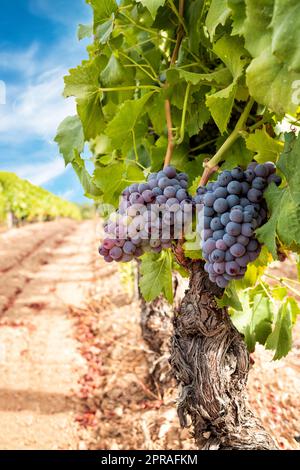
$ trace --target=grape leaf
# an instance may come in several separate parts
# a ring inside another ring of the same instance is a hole
[[[112,15],[108,20],[98,25],[95,32],[95,39],[99,39],[100,44],[106,44],[110,38],[114,28],[114,15]]]
[[[279,141],[272,138],[266,131],[265,127],[262,129],[257,129],[254,134],[250,134],[246,139],[246,145],[248,149],[256,153],[254,157],[257,162],[262,163],[269,161],[276,162],[279,156],[283,149],[283,143]]]
[[[85,0],[92,6],[94,13],[94,32],[96,32],[97,27],[102,23],[109,19],[110,18],[112,14],[116,12],[118,8],[117,2],[114,0]]]
[[[227,0],[228,7],[229,7],[231,11],[232,23],[232,35],[242,35],[244,28],[244,24],[246,17],[246,7],[245,0]]]
[[[103,70],[100,75],[101,82],[106,86],[114,86],[122,82],[126,77],[126,72],[124,68],[120,62],[113,53],[110,57],[108,62],[106,66]]]
[[[69,116],[62,121],[58,128],[57,133],[54,140],[58,144],[60,153],[63,155],[64,159],[66,165],[71,162],[75,157],[74,150],[77,150],[79,154],[83,151],[84,147],[84,138],[82,126],[80,119],[76,116]]]
[[[254,352],[256,341],[264,345],[272,330],[272,323],[274,314],[273,312],[272,305],[269,298],[262,294],[254,296],[254,301],[250,305],[250,299],[248,291],[239,291],[239,299],[242,306],[242,310],[234,310],[231,315],[232,322],[236,327],[245,337],[245,341],[247,345],[249,352]]]
[[[96,58],[90,62],[84,61],[76,68],[70,69],[69,75],[65,76],[64,80],[65,84],[64,95],[67,98],[71,96],[82,99],[86,99],[90,97],[98,92],[100,92],[99,75],[101,71],[104,67],[107,60],[102,58]]]
[[[141,292],[145,300],[149,302],[158,297],[160,293],[163,293],[166,299],[171,303],[173,302],[172,266],[172,257],[169,250],[161,253],[162,254],[148,253],[144,254],[141,259],[141,264],[140,268],[141,276],[139,284],[140,286]]]
[[[79,24],[78,26],[77,35],[79,40],[81,40],[88,37],[91,37],[93,33],[93,29],[92,25],[86,24]]]
[[[92,178],[86,169],[85,162],[81,157],[77,150],[74,150],[75,156],[71,163],[74,170],[77,175],[79,180],[81,184],[84,189],[86,197],[94,198],[95,199],[101,195],[101,192],[93,182]]]
[[[273,360],[277,360],[287,355],[290,350],[292,346],[292,308],[291,304],[288,299],[284,304],[281,305],[277,315],[275,326],[272,332],[267,339],[265,347],[268,349],[275,351],[274,355]]]
[[[169,83],[178,84],[178,76],[193,85],[204,84],[217,83],[215,84],[226,86],[230,84],[232,80],[232,77],[230,72],[227,68],[223,68],[209,73],[200,73],[190,72],[183,69],[179,69],[171,68],[167,73],[167,78]]]
[[[273,30],[272,41],[272,53],[282,62],[288,62],[288,69],[296,72],[300,72],[300,52],[299,48],[300,36],[300,4],[298,0],[275,0],[273,17],[272,18],[271,26]]]
[[[264,196],[267,202],[270,215],[268,222],[255,231],[259,240],[267,246],[275,259],[277,259],[276,240],[277,236],[284,246],[297,252],[300,251],[300,189],[299,185],[300,175],[300,171],[298,161],[300,150],[300,137],[296,138],[293,134],[286,134],[286,140],[285,147],[277,165],[284,175],[286,179],[286,183],[284,187],[278,188],[273,182],[265,191]]]
[[[149,11],[153,19],[155,19],[157,12],[158,8],[164,5],[166,0],[137,0],[137,2],[142,3],[144,7],[146,7]]]
[[[230,10],[227,6],[227,0],[212,0],[206,19],[206,26],[209,33],[211,39],[214,37],[216,29],[219,24],[224,25],[226,21],[230,14]]]
[[[114,118],[110,121],[107,127],[106,132],[107,136],[110,137],[113,144],[115,148],[121,148],[123,144],[126,139],[132,139],[132,133],[136,125],[137,119],[147,111],[145,105],[150,98],[153,94],[153,92],[150,92],[135,100],[127,100],[120,106],[118,111]]]
[[[228,122],[230,118],[233,105],[237,89],[237,86],[233,83],[227,87],[211,95],[207,95],[206,104],[211,113],[211,114],[219,129],[222,134],[226,131]]]

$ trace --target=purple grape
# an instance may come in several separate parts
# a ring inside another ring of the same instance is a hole
[[[242,189],[242,194],[245,194],[243,195],[247,194],[250,188],[250,186],[248,182],[244,181],[241,183]]]
[[[149,189],[149,184],[145,183],[142,183],[138,185],[138,192],[140,193],[144,193],[142,192]]]
[[[154,196],[158,196],[163,194],[163,193],[162,189],[158,187],[154,187],[153,189],[152,187],[152,192]]]
[[[213,235],[213,239],[216,241],[222,239],[225,233],[225,231],[223,230],[217,230],[215,231],[214,231]]]
[[[240,257],[244,255],[246,251],[246,250],[245,246],[239,243],[235,243],[237,244],[232,245],[230,249],[231,254],[235,257]]]
[[[216,199],[216,195],[215,197],[214,193],[209,192],[205,194],[204,198],[204,202],[205,206],[212,207]]]
[[[204,228],[207,229],[211,228],[210,225],[212,219],[213,218],[204,216]]]
[[[178,200],[180,202],[188,198],[187,192],[183,189],[179,189],[176,193],[176,197]]]
[[[257,250],[259,245],[258,246],[258,242],[254,239],[250,241],[247,247],[247,251],[250,252],[252,252]]]
[[[188,185],[187,181],[183,180],[180,181],[180,186],[184,189],[185,189],[189,186]]]
[[[241,267],[247,267],[247,266],[250,261],[249,255],[247,253],[240,257],[237,257],[236,260],[237,264]]]
[[[166,166],[163,171],[165,175],[169,178],[175,178],[177,174],[176,169],[172,166]]]
[[[121,258],[123,253],[122,249],[120,247],[116,246],[115,246],[109,251],[109,255],[113,260],[117,260]]]
[[[217,286],[223,289],[224,288],[228,285],[228,280],[226,280],[224,276],[217,276],[216,280],[216,284],[219,285]]]
[[[216,242],[216,248],[220,250],[225,251],[228,249],[227,245],[224,241],[223,239],[218,239]]]
[[[244,197],[240,199],[240,206],[244,207],[243,208],[250,204],[249,200],[246,198]]]
[[[248,169],[244,172],[245,178],[245,180],[249,183],[251,183],[255,176],[254,170],[249,168],[248,166]]]
[[[216,262],[213,264],[213,268],[215,273],[220,275],[224,273],[225,271],[225,263],[223,262]]]
[[[223,226],[226,226],[227,224],[230,220],[230,216],[229,212],[225,212],[227,213],[223,213],[220,218],[221,222]]]
[[[250,238],[253,234],[253,229],[251,224],[249,223],[243,223],[241,227],[241,232],[245,237],[249,237]]]
[[[209,274],[209,277],[210,281],[215,283],[216,281],[217,275],[211,274]]]
[[[223,240],[229,248],[235,243],[236,243],[236,239],[235,237],[230,235],[227,233],[225,233],[223,237]]]
[[[240,210],[235,208],[231,210],[230,215],[230,220],[233,222],[237,223],[241,223],[243,220],[243,212]]]
[[[266,187],[267,183],[265,179],[261,177],[255,177],[253,181],[252,182],[252,187],[259,190],[262,190]]]
[[[163,192],[164,196],[168,198],[172,198],[175,197],[176,193],[176,192],[175,188],[171,186],[167,186],[164,190]]]
[[[167,187],[169,186],[169,178],[165,177],[163,177],[158,180],[158,187],[163,190]]]
[[[242,169],[239,167],[235,167],[231,172],[232,178],[235,180],[242,181],[244,177],[244,173]]]
[[[225,257],[225,261],[227,262],[236,260],[235,259],[235,257],[231,254],[229,250],[227,252],[226,250]]]
[[[204,243],[202,247],[202,251],[206,252],[208,254],[212,253],[215,250],[216,246],[216,242],[212,239],[211,238],[204,242]]]
[[[248,223],[252,222],[253,218],[252,214],[251,213],[247,211],[248,212],[244,212],[243,217],[243,222],[248,222]]]
[[[237,238],[237,243],[241,244],[245,246],[247,246],[249,243],[249,238],[244,236],[245,235],[239,235]]]
[[[232,180],[231,172],[227,170],[225,170],[218,176],[218,180],[217,180],[220,186],[225,187],[229,184]]]
[[[229,208],[233,208],[231,207],[238,205],[240,200],[238,196],[233,194],[231,194],[226,198]]]
[[[180,180],[188,181],[188,176],[184,173],[180,173],[177,175],[177,179]]]
[[[226,212],[228,208],[228,203],[226,199],[222,198],[217,198],[219,199],[216,199],[213,205],[214,210],[220,214]]]
[[[209,238],[212,238],[213,232],[211,229],[204,229],[202,233],[203,240],[205,241]]]
[[[270,183],[274,182],[278,187],[281,184],[282,180],[282,179],[279,175],[273,174],[272,174],[268,177],[267,181],[269,185]]]
[[[162,205],[164,205],[166,203],[167,199],[165,196],[161,195],[162,196],[157,196],[156,200],[157,204]]]
[[[130,241],[126,241],[124,244],[123,249],[124,253],[129,255],[134,253],[136,249],[136,246]]]
[[[263,164],[259,164],[255,167],[254,171],[255,175],[259,177],[263,177],[266,178],[268,174],[268,170]]]
[[[210,224],[210,228],[214,231],[221,230],[223,229],[223,225],[219,217],[215,217],[211,220]]]
[[[105,262],[110,263],[114,261],[112,257],[111,259],[111,256],[107,255],[109,256],[104,256],[104,258]]]
[[[137,204],[143,204],[144,201],[142,196],[141,196],[139,192],[134,192],[130,194],[129,200],[132,205]]]
[[[226,273],[232,276],[239,274],[240,270],[240,268],[238,264],[235,261],[225,262],[225,267]]]
[[[229,222],[226,227],[226,231],[229,235],[234,236],[238,236],[241,232],[241,225],[237,223],[233,222]]]
[[[130,185],[128,189],[129,193],[131,194],[137,192],[138,192],[138,187],[139,185],[135,183],[135,184]]]
[[[213,262],[220,262],[224,260],[225,256],[225,255],[224,251],[216,249],[211,253],[211,258]]]
[[[265,163],[264,164],[264,165],[268,171],[269,176],[270,175],[276,172],[276,165],[272,162],[267,162]]]
[[[233,194],[236,195],[241,193],[242,191],[242,184],[237,181],[233,181],[229,183],[227,187],[227,190],[229,194]]]
[[[227,189],[225,187],[221,187],[221,186],[216,189],[215,189],[214,193],[217,198],[226,198],[228,195]]]
[[[215,213],[214,209],[210,207],[206,207],[205,205],[204,210],[204,215],[207,216],[212,217]]]
[[[249,190],[247,194],[247,198],[250,199],[248,200],[254,203],[260,202],[263,196],[263,192],[257,189],[253,188]]]

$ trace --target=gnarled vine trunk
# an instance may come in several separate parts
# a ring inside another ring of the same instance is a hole
[[[211,283],[203,268],[203,262],[193,262],[190,267],[191,273],[189,289],[186,294],[174,319],[174,334],[172,340],[172,349],[170,361],[175,376],[181,387],[178,409],[178,413],[181,425],[187,427],[189,416],[191,420],[196,443],[200,449],[221,449],[252,450],[275,449],[276,445],[249,408],[245,396],[245,388],[247,381],[249,369],[249,355],[242,337],[232,324],[226,308],[218,308],[214,296],[219,296],[221,291],[216,285]]]

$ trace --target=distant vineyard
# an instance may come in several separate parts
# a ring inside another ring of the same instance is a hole
[[[75,219],[81,219],[81,214],[80,209],[74,204],[60,198],[42,188],[33,185],[27,181],[19,178],[14,173],[0,172],[0,223],[5,222],[8,214],[11,214],[15,222],[18,223],[25,221],[30,222],[51,220],[60,217],[69,217]]]

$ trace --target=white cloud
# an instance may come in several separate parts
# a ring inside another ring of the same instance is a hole
[[[2,47],[0,51],[0,66],[1,70],[8,71],[13,71],[21,74],[27,78],[37,73],[38,73],[39,64],[37,60],[37,56],[39,49],[38,43],[33,43],[25,50],[10,50],[6,48]]]
[[[3,139],[18,142],[34,138],[40,138],[49,141],[53,139],[58,125],[67,115],[71,115],[75,113],[75,106],[73,100],[64,100],[62,96],[63,82],[62,78],[64,73],[63,68],[58,68],[45,72],[37,78],[35,82],[24,87],[17,95],[12,103],[9,97],[11,94],[8,87],[8,92],[7,105],[0,108],[0,134]]]
[[[31,164],[20,166],[18,166],[17,171],[18,176],[25,179],[29,180],[33,184],[37,185],[41,185],[45,184],[54,179],[60,175],[65,171],[65,166],[63,161],[61,158],[57,158],[57,159],[47,163],[43,164]],[[14,171],[12,168],[10,171]]]

